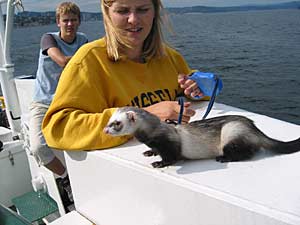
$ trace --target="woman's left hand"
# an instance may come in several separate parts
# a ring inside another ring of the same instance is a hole
[[[161,121],[170,120],[172,120],[177,121],[179,114],[180,110],[180,106],[177,101],[163,101],[144,108],[144,110],[145,110],[155,115],[160,118]],[[192,103],[188,102],[184,102],[184,108],[182,116],[182,123],[188,123],[190,119],[197,112],[190,107]]]
[[[183,74],[179,74],[178,77],[178,82],[180,86],[184,91],[184,93],[186,96],[197,97],[202,97],[203,95],[203,94],[199,88],[196,82],[190,79],[187,78],[190,76]]]

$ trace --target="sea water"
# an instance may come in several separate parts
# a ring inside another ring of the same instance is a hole
[[[174,33],[166,36],[168,43],[175,48],[184,56],[190,67],[205,72],[213,72],[222,78],[224,87],[221,93],[215,101],[273,117],[300,125],[300,10],[267,10],[260,11],[215,13],[171,14],[170,19]],[[38,59],[40,38],[43,33],[50,31],[57,31],[57,26],[55,24],[37,27],[18,28],[13,31],[12,60],[16,65],[15,76],[36,73]],[[91,22],[82,22],[80,31],[85,32],[91,41],[103,36],[104,32],[102,21],[95,21]]]

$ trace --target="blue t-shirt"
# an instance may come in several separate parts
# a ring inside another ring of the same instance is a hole
[[[59,79],[61,73],[64,68],[61,67],[48,56],[47,51],[50,47],[58,47],[63,54],[67,56],[73,56],[78,49],[84,44],[88,42],[88,40],[85,34],[78,32],[77,33],[75,40],[71,43],[64,42],[60,37],[58,32],[51,32],[53,33],[48,33],[42,37],[41,43],[41,47],[39,55],[39,62],[37,71],[36,76],[35,84],[35,88],[33,96],[33,101],[48,105],[50,105],[54,95]],[[43,38],[47,38],[47,34],[52,36],[55,40],[53,46],[49,45],[49,42],[43,42]],[[48,46],[43,46],[43,43],[48,43]]]

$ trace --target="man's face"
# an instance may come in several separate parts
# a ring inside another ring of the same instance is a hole
[[[64,14],[60,15],[60,17],[57,21],[57,25],[60,29],[61,36],[64,40],[64,37],[69,37],[67,38],[75,37],[76,35],[76,33],[80,24],[80,21],[77,15],[70,13],[68,14]]]

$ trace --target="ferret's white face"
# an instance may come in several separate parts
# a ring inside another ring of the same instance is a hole
[[[104,132],[113,136],[120,136],[127,135],[131,135],[135,132],[137,128],[136,113],[132,111],[120,112],[118,109],[111,117],[109,121],[104,129]]]

